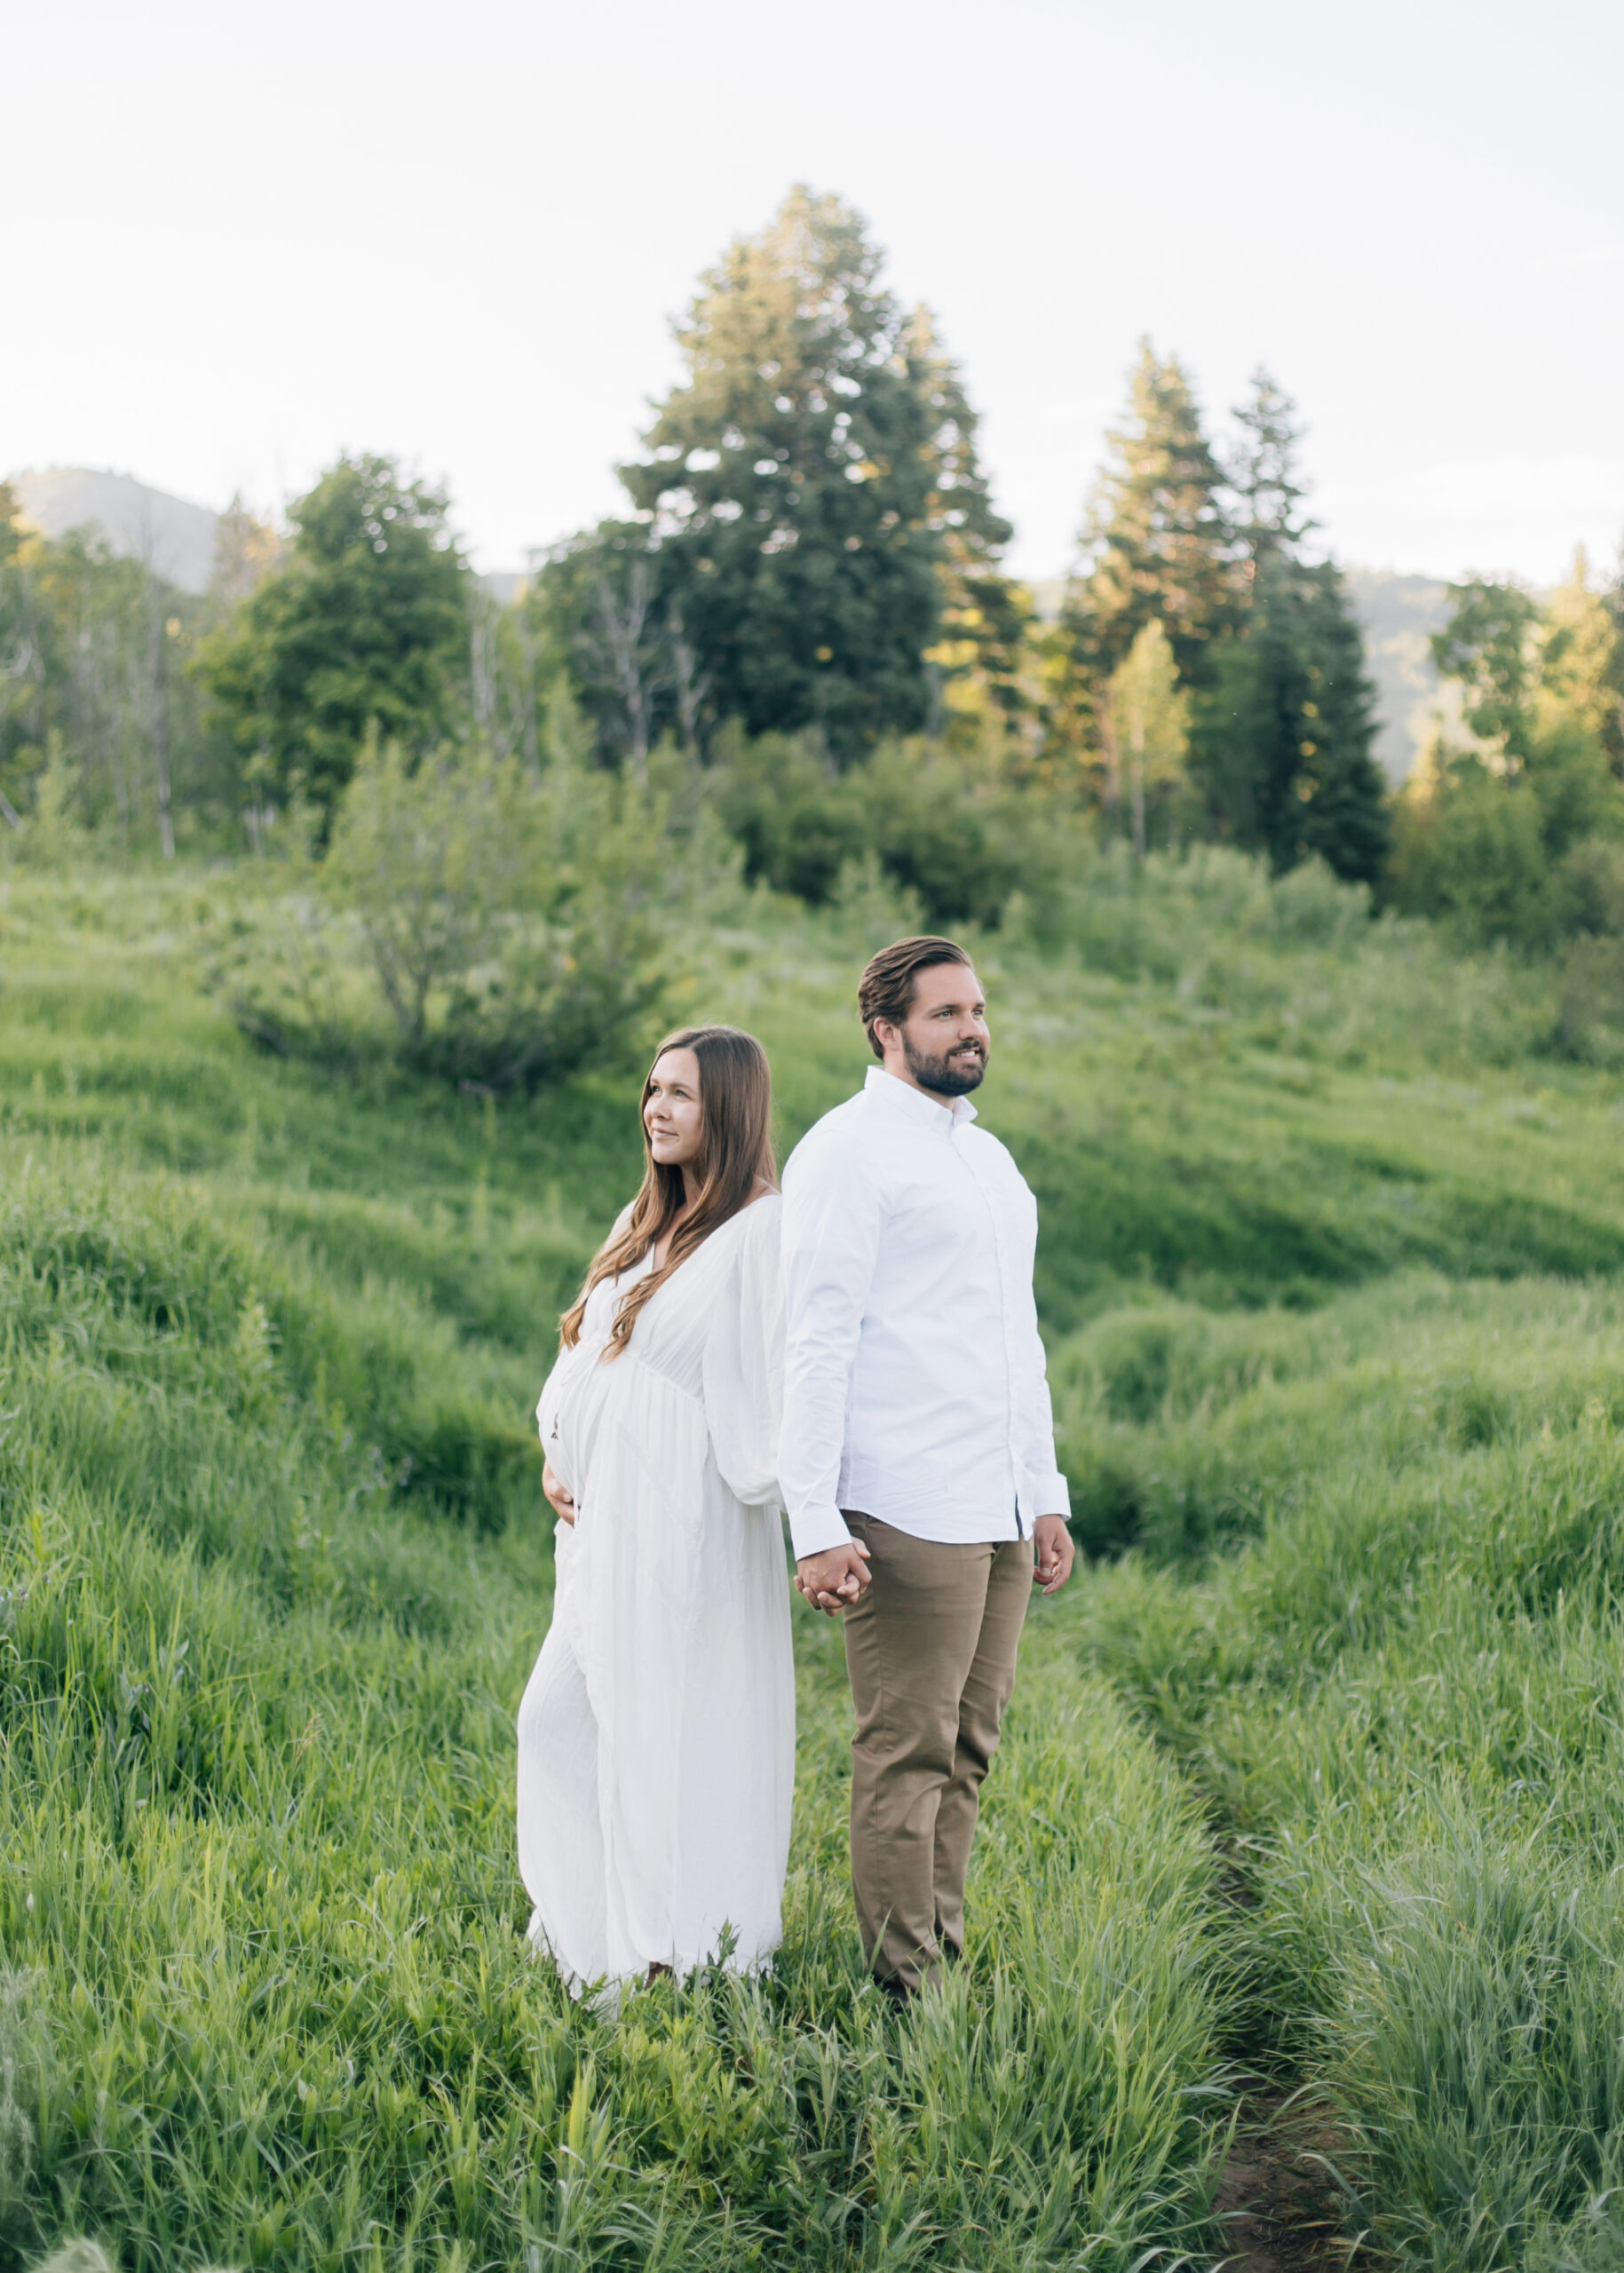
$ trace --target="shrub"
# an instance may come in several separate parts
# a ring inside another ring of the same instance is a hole
[[[821,758],[812,738],[768,735],[749,743],[742,736],[723,737],[709,787],[716,812],[743,849],[746,877],[820,906],[835,898],[843,871],[871,856],[895,889],[915,897],[926,923],[939,929],[966,924],[998,927],[1015,891],[1048,906],[1061,884],[1066,860],[1092,852],[1092,832],[1080,816],[1048,793],[1030,788],[1019,792],[916,741],[885,745],[867,763],[838,774]]]
[[[669,915],[730,889],[734,866],[679,778],[658,779],[650,790],[559,761],[543,773],[477,753],[440,755],[414,768],[393,745],[365,750],[338,811],[327,860],[281,899],[235,914],[216,944],[214,978],[226,988],[240,1026],[265,1048],[347,1066],[379,1061],[489,1089],[526,1089],[621,1053],[664,994]]]
[[[1624,937],[1586,938],[1576,942],[1567,956],[1562,977],[1556,1040],[1560,1052],[1567,1057],[1596,1065],[1624,1065]]]
[[[1503,940],[1542,946],[1552,933],[1553,892],[1540,801],[1527,783],[1506,784],[1474,764],[1459,767],[1443,791],[1424,805],[1402,798],[1398,806],[1392,869],[1394,903],[1411,912],[1439,915],[1469,946]]]

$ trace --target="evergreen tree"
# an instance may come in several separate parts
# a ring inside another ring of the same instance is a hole
[[[1252,394],[1232,412],[1240,437],[1230,462],[1227,485],[1235,501],[1234,534],[1248,568],[1254,573],[1260,561],[1277,557],[1299,558],[1304,538],[1319,525],[1301,510],[1307,494],[1299,479],[1296,453],[1304,431],[1297,421],[1295,406],[1262,366],[1251,379]]]
[[[908,372],[930,414],[926,461],[932,479],[928,505],[929,524],[940,538],[941,636],[925,659],[942,677],[947,709],[974,718],[994,714],[1006,730],[1022,702],[1021,673],[1031,611],[1029,595],[1000,570],[999,558],[1014,531],[994,508],[975,444],[979,417],[970,403],[961,370],[940,347],[930,311],[921,305],[911,319],[906,342]]]
[[[293,539],[281,564],[260,581],[229,621],[202,643],[193,667],[243,761],[261,760],[284,793],[297,787],[329,812],[347,784],[369,727],[416,755],[457,730],[466,712],[469,642],[465,566],[448,527],[448,501],[441,492],[406,477],[389,457],[341,458],[291,511]]]
[[[1197,705],[1190,769],[1205,794],[1211,824],[1220,836],[1265,853],[1279,870],[1318,854],[1342,877],[1374,883],[1382,873],[1391,831],[1385,784],[1374,756],[1374,690],[1365,671],[1362,636],[1336,566],[1304,560],[1302,547],[1315,524],[1306,514],[1296,454],[1301,437],[1294,404],[1262,369],[1253,378],[1251,397],[1234,413],[1241,438],[1229,471],[1232,522],[1247,603],[1245,614],[1213,650],[1211,679]]]
[[[1223,496],[1224,476],[1205,435],[1189,380],[1176,357],[1160,361],[1146,339],[1131,377],[1129,416],[1108,438],[1110,457],[1093,494],[1082,540],[1088,566],[1068,591],[1065,618],[1077,668],[1090,688],[1104,685],[1150,622],[1161,622],[1182,681],[1192,687],[1208,683],[1215,640],[1237,622],[1242,598]]]
[[[880,257],[858,216],[838,200],[796,188],[762,235],[737,241],[706,279],[678,337],[688,368],[646,434],[646,456],[621,471],[659,552],[661,611],[676,610],[710,718],[739,718],[750,733],[814,727],[840,759],[854,757],[883,733],[919,729],[929,717],[930,683],[924,655],[938,631],[948,542],[987,554],[1001,540],[976,466],[972,423],[932,342],[927,352],[880,278]]]

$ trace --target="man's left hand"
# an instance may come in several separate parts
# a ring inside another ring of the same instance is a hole
[[[1046,1516],[1036,1518],[1033,1527],[1035,1554],[1034,1579],[1045,1595],[1053,1595],[1066,1582],[1072,1572],[1074,1558],[1074,1545],[1065,1517]]]

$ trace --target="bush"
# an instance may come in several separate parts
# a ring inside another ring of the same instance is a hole
[[[1398,801],[1392,867],[1394,903],[1406,911],[1441,916],[1467,945],[1481,946],[1501,939],[1532,946],[1548,943],[1553,928],[1553,891],[1540,800],[1526,783],[1506,784],[1475,764],[1457,769],[1444,789],[1427,804]]]
[[[216,970],[242,1028],[264,1047],[339,1065],[381,1062],[489,1089],[526,1089],[622,1053],[665,993],[669,916],[731,887],[734,866],[678,775],[658,778],[649,790],[558,761],[543,773],[480,754],[441,755],[414,768],[394,745],[364,752],[339,808],[326,862],[276,902],[236,915],[217,949]]]
[[[1610,1065],[1624,1064],[1624,937],[1581,938],[1569,953],[1563,973],[1557,1031],[1557,1045],[1563,1055],[1588,1063]]]
[[[869,761],[841,775],[820,758],[811,738],[768,735],[749,743],[741,736],[722,737],[709,787],[717,814],[743,849],[746,877],[820,906],[836,898],[844,871],[872,856],[892,887],[916,899],[927,924],[939,930],[966,923],[995,929],[1018,888],[1030,899],[1052,899],[1068,857],[1091,852],[1092,835],[1079,815],[1043,791],[1016,791],[916,742],[885,745]]]
[[[749,741],[738,727],[729,727],[719,739],[709,788],[717,816],[743,850],[745,877],[818,906],[833,898],[843,867],[864,852],[863,820],[857,804],[829,764],[820,757],[809,737],[768,734]]]
[[[1569,936],[1624,936],[1624,843],[1590,836],[1572,846],[1562,862],[1557,875],[1558,919],[1561,930]]]

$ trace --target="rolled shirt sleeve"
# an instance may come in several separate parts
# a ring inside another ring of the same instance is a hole
[[[803,1558],[851,1542],[838,1499],[851,1378],[879,1249],[883,1217],[883,1198],[874,1178],[851,1155],[826,1148],[793,1162],[785,1177],[782,1227],[786,1332],[783,1420],[778,1469],[796,1557]]]

